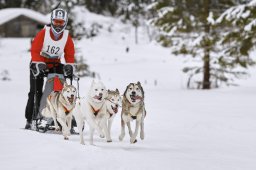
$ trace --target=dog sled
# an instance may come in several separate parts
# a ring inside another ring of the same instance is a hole
[[[46,79],[44,86],[43,94],[40,101],[39,101],[37,101],[37,91],[35,90],[34,100],[34,104],[32,118],[32,122],[31,129],[40,132],[44,133],[48,131],[54,131],[55,129],[54,122],[52,118],[47,118],[41,115],[42,111],[46,106],[46,102],[47,98],[50,94],[53,91],[57,92],[62,90],[62,85],[63,87],[64,82],[68,82],[72,85],[73,81],[77,81],[76,82],[78,94],[79,97],[79,77],[74,74],[68,77],[63,68],[64,66],[65,65],[60,63],[50,62],[46,64],[52,64],[53,66],[53,71],[46,70],[43,74],[42,76]],[[71,134],[78,134],[74,131],[74,127],[76,127],[77,126],[75,121],[73,117],[72,122]],[[63,69],[63,73],[64,74],[57,73],[56,68],[58,66]],[[39,75],[34,75],[35,79],[34,84],[35,82],[35,89],[37,89],[36,79],[37,79]],[[62,126],[58,123],[60,128]],[[40,102],[39,106],[38,104]]]

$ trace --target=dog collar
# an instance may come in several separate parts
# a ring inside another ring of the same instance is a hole
[[[96,117],[101,108],[100,108],[97,110],[96,110],[90,105],[94,115],[96,116],[94,117]]]
[[[108,118],[111,118],[114,114],[110,112],[107,110],[108,114],[109,112],[110,117]]]
[[[66,115],[68,115],[72,110],[73,109],[69,110],[63,105],[64,110]]]
[[[114,115],[108,111],[108,112],[110,115],[110,117],[108,118],[110,118]]]

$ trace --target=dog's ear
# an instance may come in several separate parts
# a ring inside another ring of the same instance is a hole
[[[110,93],[111,92],[108,88],[107,92]]]
[[[128,88],[131,83],[126,87],[126,88],[123,94],[124,97],[127,92]]]
[[[65,81],[63,85],[64,87],[68,86],[67,82]]]
[[[116,90],[116,93],[120,94],[118,89],[116,88],[115,92]]]
[[[141,85],[140,81],[139,80],[137,83],[140,87]]]

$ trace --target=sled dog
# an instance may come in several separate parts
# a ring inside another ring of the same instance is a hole
[[[112,123],[116,114],[117,114],[121,101],[121,97],[118,89],[114,90],[116,91],[108,90],[108,95],[106,99],[107,114],[108,122],[107,121],[108,132],[110,136],[111,139],[111,129]]]
[[[111,142],[112,141],[110,137],[109,133],[107,129],[107,110],[106,103],[107,91],[103,83],[99,81],[100,82],[95,82],[94,79],[89,90],[88,94],[84,100],[82,99],[78,102],[77,103],[75,109],[73,110],[73,114],[77,123],[77,126],[79,131],[80,137],[80,143],[85,145],[83,135],[83,129],[82,131],[84,120],[86,120],[87,121],[89,126],[90,136],[89,142],[92,146],[93,144],[93,137],[95,128],[98,132],[99,132],[101,137],[102,137],[106,136],[107,142]],[[103,129],[103,133],[102,131],[101,129]]]
[[[127,86],[125,91],[123,95],[122,103],[121,120],[121,133],[118,140],[122,141],[125,135],[125,123],[128,127],[130,137],[130,141],[131,143],[135,143],[137,142],[136,138],[138,133],[139,127],[140,129],[140,137],[142,141],[144,138],[144,118],[146,114],[144,102],[144,91],[142,87],[140,82],[136,82],[138,83],[131,83]],[[132,132],[130,123],[132,120],[136,120],[136,124],[134,133]]]
[[[42,111],[42,115],[46,117],[52,117],[54,122],[55,128],[56,131],[60,130],[60,128],[58,125],[57,121],[59,122],[62,128],[62,132],[65,140],[66,139],[67,140],[70,133],[72,117],[72,110],[74,109],[76,102],[76,89],[73,85],[69,85],[65,82],[62,91],[58,92],[51,92],[49,96],[47,97],[46,106]]]

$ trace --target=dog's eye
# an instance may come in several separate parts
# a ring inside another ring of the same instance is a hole
[[[75,90],[72,92],[77,92]]]
[[[98,91],[98,89],[95,89],[95,91]]]
[[[129,89],[130,90],[132,90],[131,86]]]
[[[101,89],[101,91],[104,91],[104,89]]]
[[[70,91],[67,91],[68,94]]]
[[[114,101],[114,99],[110,99],[113,101]]]
[[[139,90],[139,88],[136,88],[136,90]]]

